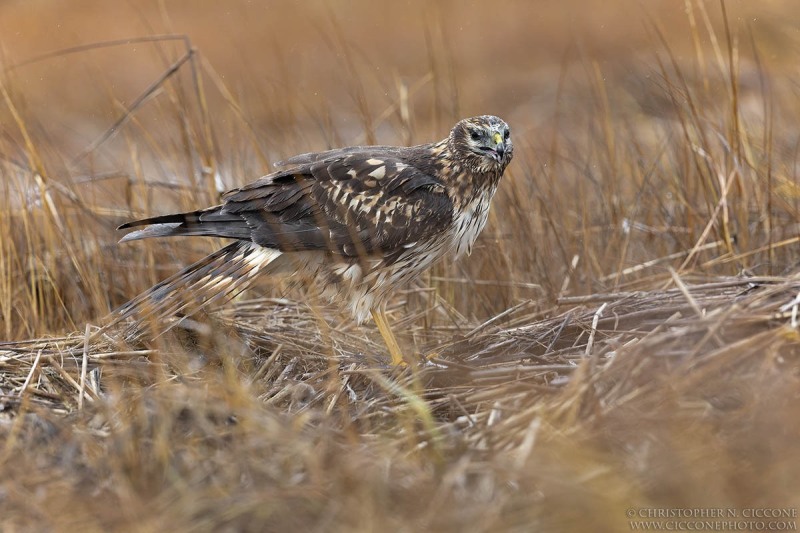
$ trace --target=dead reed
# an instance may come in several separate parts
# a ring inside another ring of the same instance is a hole
[[[326,50],[314,49],[314,76],[272,38],[242,50],[243,57],[262,49],[271,76],[243,67],[236,83],[192,41],[171,35],[169,17],[160,11],[161,29],[136,40],[98,39],[92,45],[17,58],[4,56],[0,98],[0,373],[0,527],[5,530],[289,530],[616,531],[632,529],[628,510],[688,508],[799,508],[798,414],[800,408],[797,141],[797,72],[785,20],[753,20],[753,6],[686,1],[677,15],[673,3],[656,4],[644,19],[648,50],[621,58],[619,42],[593,33],[589,23],[548,64],[531,53],[556,40],[555,33],[522,31],[514,21],[536,8],[517,3],[484,33],[488,42],[514,42],[508,68],[461,35],[441,5],[424,4],[424,18],[408,18],[422,37],[404,53],[415,58],[406,77],[376,68],[392,51],[364,49],[335,11],[307,9]],[[399,290],[390,311],[404,347],[430,357],[420,369],[391,370],[376,330],[354,326],[335,307],[306,306],[303,290],[265,282],[224,307],[174,323],[168,333],[132,338],[125,324],[104,328],[110,310],[219,244],[200,240],[119,246],[113,227],[132,217],[211,203],[221,191],[268,171],[270,161],[301,151],[357,142],[410,143],[434,139],[458,116],[490,111],[508,119],[515,137],[516,158],[493,206],[491,221],[469,260],[439,265],[421,282]],[[64,86],[81,88],[96,114],[76,125],[54,102],[45,115],[31,78],[60,69],[93,73],[83,85],[71,76]],[[113,61],[132,47],[149,52],[121,74]],[[330,100],[316,98],[304,84],[329,88]],[[467,58],[475,56],[487,78],[476,77]],[[295,23],[286,7],[286,36]],[[555,21],[554,10],[534,14]],[[508,100],[477,97],[506,93]]]

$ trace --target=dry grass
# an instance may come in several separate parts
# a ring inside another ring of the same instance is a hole
[[[0,527],[5,530],[294,530],[629,531],[628,508],[798,508],[800,398],[797,153],[800,112],[793,26],[798,22],[790,3],[649,3],[647,8],[575,2],[557,8],[513,1],[503,10],[475,4],[451,17],[455,4],[423,3],[415,13],[384,5],[346,16],[334,5],[270,5],[268,18],[244,1],[225,14],[215,8],[145,3],[130,9],[130,25],[117,28],[99,3],[84,0],[64,22],[78,41],[26,24],[26,6],[0,7],[0,31],[9,19],[30,30],[26,39],[5,39],[0,97],[0,332],[0,473]],[[168,333],[132,340],[123,326],[104,328],[106,313],[219,243],[196,240],[116,245],[115,225],[131,217],[212,203],[220,191],[267,172],[269,162],[294,153],[359,142],[410,143],[439,138],[458,117],[485,112],[501,115],[512,125],[517,154],[494,204],[492,218],[471,258],[438,266],[421,282],[397,292],[391,313],[405,348],[431,356],[431,364],[414,371],[393,371],[374,327],[356,327],[334,307],[307,306],[305,293],[265,282],[230,304],[174,326]],[[109,40],[186,31],[185,39],[143,38],[126,45]],[[401,41],[387,20],[404,25],[413,42]]]

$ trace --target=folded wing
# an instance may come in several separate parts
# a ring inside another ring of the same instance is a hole
[[[124,236],[123,241],[166,236],[210,236],[250,241],[263,247],[285,252],[317,250],[349,257],[382,253],[389,259],[395,252],[448,229],[452,222],[453,206],[442,185],[437,179],[406,162],[399,149],[372,148],[330,152],[327,158],[316,155],[297,156],[288,162],[297,165],[269,175],[225,194],[221,205],[198,211],[154,217],[125,224],[119,228],[146,227]]]

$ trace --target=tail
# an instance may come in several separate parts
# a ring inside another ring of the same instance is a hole
[[[188,316],[214,303],[221,303],[232,298],[248,287],[256,276],[261,274],[277,273],[285,268],[290,262],[280,251],[262,247],[250,242],[239,241],[228,245],[164,280],[122,306],[112,313],[110,326],[129,318],[135,317],[138,324],[153,320],[160,324],[177,314]],[[173,323],[162,331],[166,331],[177,323]]]
[[[141,226],[149,226],[127,234],[119,242],[124,242],[154,237],[179,236],[207,236],[247,240],[251,240],[251,230],[243,217],[237,214],[223,213],[221,205],[193,212],[173,214],[160,216],[129,222],[121,225],[116,229],[126,229]]]

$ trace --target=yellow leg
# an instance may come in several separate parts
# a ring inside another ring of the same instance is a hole
[[[407,364],[397,341],[388,323],[385,313],[383,309],[373,309],[371,312],[373,318],[384,340],[392,358],[392,364],[396,366]]]

